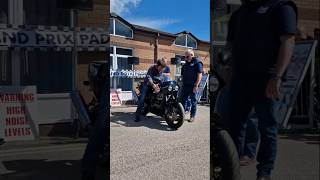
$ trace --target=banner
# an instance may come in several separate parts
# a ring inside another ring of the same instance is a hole
[[[316,44],[314,41],[304,41],[296,43],[291,61],[288,66],[286,75],[287,81],[282,83],[281,88],[281,94],[278,112],[277,118],[278,116],[280,122],[284,128],[286,128],[294,105],[295,105],[297,95],[300,89],[302,82],[306,76],[308,68],[312,59],[312,54],[316,52],[314,52]]]
[[[146,70],[110,70],[110,77],[114,77],[129,78],[144,78],[146,76],[147,72]]]
[[[202,78],[199,85],[198,91],[196,95],[196,98],[199,103],[200,101],[200,100],[202,96],[204,93],[204,89],[207,83],[209,75],[208,77],[208,74],[204,74],[203,73]]]
[[[29,140],[35,140],[39,134],[38,125],[37,97],[36,86],[0,86],[0,136],[4,138],[6,141]]]
[[[102,47],[107,48],[109,37],[108,33],[101,30],[89,29],[90,28],[84,29],[79,28],[71,29],[65,26],[64,29],[52,26],[53,27],[32,28],[20,28],[4,27],[0,26],[0,46],[9,47],[62,47],[60,48],[71,47],[85,48],[92,47],[100,48]]]

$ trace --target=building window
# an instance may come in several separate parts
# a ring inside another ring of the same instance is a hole
[[[182,34],[178,35],[178,36],[175,41],[174,44],[178,46],[184,46],[182,47],[192,48],[196,49],[197,47],[197,42],[191,35],[187,34]]]
[[[24,24],[29,25],[35,25],[54,26],[70,26],[70,11],[66,9],[58,8],[57,7],[57,0],[24,0],[23,5],[24,20]]]
[[[22,51],[21,54],[22,59],[21,60],[20,77],[21,75],[21,85],[27,86],[29,85],[33,85],[37,86],[37,90],[39,94],[60,93],[67,93],[71,92],[72,88],[72,60],[72,53],[68,52],[46,51],[35,50],[33,51]]]
[[[111,18],[110,21],[109,30],[111,35],[120,36],[122,37],[133,38],[133,30],[129,27],[117,19]]]
[[[3,24],[7,24],[8,22],[8,0],[1,0],[0,3],[0,23]]]
[[[125,48],[113,46],[111,46],[112,50],[109,52],[111,52],[110,57],[110,68],[113,70],[132,70],[132,65],[130,64],[128,64],[128,62],[127,58],[132,56],[133,54],[133,50],[129,48]],[[130,78],[116,77],[112,77],[114,78],[110,78],[110,88],[115,89],[122,89],[122,91],[131,91],[132,89],[132,79]]]
[[[10,59],[11,55],[10,53],[9,55],[9,51],[0,50],[0,84],[3,85],[11,85],[12,81],[11,78],[12,70],[11,57]]]

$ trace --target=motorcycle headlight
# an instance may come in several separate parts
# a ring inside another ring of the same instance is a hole
[[[176,85],[174,88],[175,91],[178,91],[179,89],[180,88]]]
[[[168,91],[172,91],[173,88],[171,87],[173,86],[169,86],[168,89]]]

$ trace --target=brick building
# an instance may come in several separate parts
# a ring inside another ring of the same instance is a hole
[[[139,59],[139,64],[134,66],[134,71],[146,71],[155,61],[155,60],[166,56],[169,60],[174,57],[180,56],[184,56],[185,51],[189,48],[194,49],[196,55],[203,61],[204,67],[208,72],[210,63],[209,50],[210,46],[209,42],[201,40],[196,37],[190,32],[183,31],[176,34],[174,34],[132,24],[116,14],[111,13],[109,30],[110,34],[110,45],[111,49],[110,58],[110,69],[116,71],[125,70],[132,70],[132,66],[128,63],[127,58],[131,56],[138,57]],[[137,81],[141,80],[141,78],[135,78],[134,81],[130,78],[120,77],[111,77],[110,84],[112,89],[122,89],[122,96],[124,101],[132,99],[132,90]],[[170,65],[172,79],[180,75],[181,65]]]

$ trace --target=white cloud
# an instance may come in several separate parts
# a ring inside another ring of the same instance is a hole
[[[110,3],[111,12],[114,12],[118,14],[119,15],[123,15],[124,13],[128,13],[130,9],[130,8],[135,7],[137,7],[140,3],[143,0],[111,0]]]
[[[151,28],[157,29],[161,29],[168,26],[179,22],[179,20],[175,19],[166,18],[168,19],[162,19],[144,18],[127,18],[128,22],[134,24]]]

